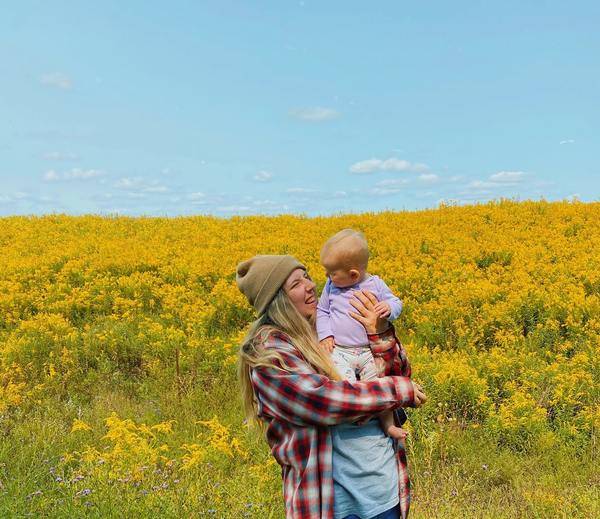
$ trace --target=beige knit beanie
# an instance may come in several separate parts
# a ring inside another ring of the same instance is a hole
[[[307,270],[297,259],[289,255],[258,255],[237,265],[236,273],[236,281],[239,289],[247,298],[249,302],[257,311],[259,315],[263,314],[292,271],[298,268]]]

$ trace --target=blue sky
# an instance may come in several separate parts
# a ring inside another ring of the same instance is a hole
[[[60,212],[145,215],[215,214],[219,216],[290,213],[323,214],[436,207],[440,202],[475,203],[501,197],[554,200],[575,197],[588,202],[600,199],[600,171],[596,152],[600,149],[600,3],[589,1],[422,2],[294,1],[200,1],[146,2],[105,0],[101,2],[15,2],[0,18],[0,215]]]

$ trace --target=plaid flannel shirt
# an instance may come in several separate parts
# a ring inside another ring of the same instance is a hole
[[[334,498],[332,468],[332,443],[329,426],[344,422],[353,422],[383,411],[414,405],[414,394],[410,378],[410,367],[405,353],[392,328],[382,335],[368,335],[374,356],[385,359],[391,375],[376,380],[355,382],[335,381],[315,372],[284,334],[271,334],[263,347],[276,348],[287,366],[280,369],[257,367],[252,370],[251,377],[258,404],[258,415],[266,424],[266,437],[272,454],[282,468],[283,490],[287,519],[332,519],[334,515]],[[399,474],[399,492],[402,517],[407,517],[409,505],[409,485],[406,454],[402,445],[397,444],[396,455]]]

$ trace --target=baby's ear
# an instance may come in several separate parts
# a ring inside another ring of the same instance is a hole
[[[350,269],[349,273],[352,280],[358,280],[360,277],[360,272],[356,269]]]

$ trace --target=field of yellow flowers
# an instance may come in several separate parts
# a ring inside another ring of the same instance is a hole
[[[430,401],[422,409],[409,411],[409,456],[413,485],[412,517],[600,517],[600,479],[598,456],[600,414],[600,203],[502,201],[478,206],[442,206],[434,210],[310,218],[294,216],[219,219],[205,216],[179,218],[71,217],[63,215],[0,218],[0,517],[283,517],[280,474],[261,437],[244,425],[235,380],[236,347],[253,314],[234,284],[235,264],[255,254],[293,254],[305,263],[321,289],[326,279],[318,261],[320,244],[345,226],[364,231],[371,246],[370,272],[380,275],[405,303],[396,327],[412,361],[414,378],[424,385]]]

